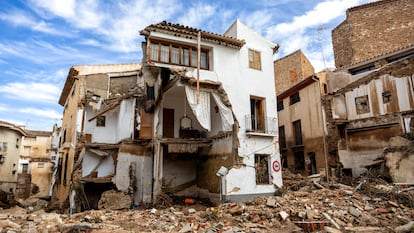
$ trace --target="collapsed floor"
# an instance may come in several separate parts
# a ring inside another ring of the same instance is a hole
[[[285,188],[276,196],[255,198],[253,202],[241,203],[227,203],[214,207],[209,207],[199,201],[185,203],[184,199],[177,199],[175,203],[167,201],[163,208],[156,208],[135,206],[134,209],[112,210],[110,206],[100,210],[92,210],[70,215],[51,212],[47,213],[38,205],[20,207],[16,206],[9,209],[0,210],[0,229],[4,232],[12,231],[19,232],[151,232],[261,232],[414,232],[414,188],[406,185],[391,185],[380,179],[369,177],[363,177],[355,182],[356,186],[350,186],[338,183],[330,184],[318,180],[319,178],[311,178],[290,174],[287,170],[284,174]]]

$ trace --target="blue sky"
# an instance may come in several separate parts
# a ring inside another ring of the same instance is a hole
[[[347,8],[366,3],[371,0],[217,0],[182,0],[50,0],[14,0],[0,2],[0,120],[7,121],[34,130],[52,130],[53,124],[61,124],[62,108],[57,102],[70,67],[74,65],[141,62],[142,53],[140,45],[143,38],[139,35],[139,31],[148,25],[165,20],[186,25],[222,35],[235,19],[239,19],[265,37],[281,46],[276,58],[282,57],[301,48],[318,72],[323,69],[322,50],[327,67],[334,67],[333,54],[331,42],[331,30],[345,19],[345,12]]]

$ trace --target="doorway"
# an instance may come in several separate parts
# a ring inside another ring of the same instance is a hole
[[[168,138],[174,138],[174,109],[168,109],[164,108],[163,111],[163,137]]]

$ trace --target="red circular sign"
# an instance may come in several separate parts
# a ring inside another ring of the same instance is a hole
[[[279,172],[281,168],[279,161],[275,160],[272,164],[272,168],[275,172]]]

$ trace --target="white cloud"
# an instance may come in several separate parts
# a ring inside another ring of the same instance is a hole
[[[341,17],[345,18],[346,9],[357,5],[362,2],[366,2],[368,0],[329,0],[319,3],[312,9],[301,15],[294,16],[292,20],[288,22],[283,22],[272,26],[267,29],[266,32],[267,37],[281,45],[280,52],[280,56],[284,56],[299,49],[303,51],[315,68],[315,71],[319,71],[325,68],[325,63],[328,68],[334,66],[333,51],[331,43],[330,34],[327,33],[335,27],[332,23],[336,21]],[[322,28],[324,30],[317,31]]]
[[[14,83],[10,83],[0,86],[0,92],[7,98],[15,99],[33,102],[42,103],[56,103],[60,92],[60,89],[56,86],[52,84],[46,83],[36,83],[32,82],[28,83],[22,83],[16,82]]]
[[[31,5],[33,4],[45,9],[49,12],[50,12],[57,16],[65,18],[70,18],[75,16],[75,0],[31,0]]]
[[[216,7],[205,3],[204,3],[199,2],[184,11],[187,11],[182,16],[177,19],[178,23],[185,25],[188,25],[194,27],[200,28],[204,23],[205,25],[206,19],[207,19],[216,14],[217,14],[217,10]]]
[[[303,33],[306,29],[320,25],[325,24],[340,16],[344,14],[347,8],[357,5],[360,0],[330,0],[318,4],[311,10],[302,15],[298,16],[294,16],[292,22],[286,22],[278,24],[268,29],[268,36],[273,37],[278,37],[281,35],[287,36],[285,35],[299,34]]]
[[[23,109],[18,109],[17,112],[29,114],[35,116],[44,118],[57,119],[61,119],[62,115],[55,110],[51,109],[46,109],[28,108],[21,108]]]
[[[12,24],[13,25],[25,27],[35,31],[41,32],[54,35],[64,36],[68,37],[72,35],[65,32],[57,30],[50,24],[44,21],[38,21],[33,17],[29,15],[26,13],[19,11],[15,11],[7,14],[0,14],[0,20],[6,21]]]

